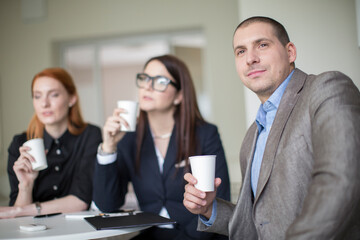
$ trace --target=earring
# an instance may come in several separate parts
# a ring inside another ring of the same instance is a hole
[[[69,108],[70,108],[74,105],[71,104],[69,104]]]
[[[174,105],[178,105],[179,103],[178,99],[177,101],[176,99],[174,102]]]

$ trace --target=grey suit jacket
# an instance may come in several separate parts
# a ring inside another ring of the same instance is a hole
[[[221,199],[217,199],[217,215],[214,224],[208,228],[199,220],[198,230],[216,232],[227,235],[232,239],[327,239],[360,239],[360,103],[360,94],[358,89],[348,77],[338,72],[329,72],[318,75],[308,75],[296,68],[294,73],[284,93],[268,137],[261,167],[256,196],[253,197],[250,181],[250,172],[258,131],[255,122],[249,129],[244,139],[240,153],[240,163],[243,183],[237,204],[234,205]]]

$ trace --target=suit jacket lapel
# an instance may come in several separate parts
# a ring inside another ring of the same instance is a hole
[[[240,152],[240,163],[242,178],[242,184],[241,191],[239,196],[238,203],[235,209],[234,214],[229,224],[229,236],[233,236],[239,238],[239,236],[252,236],[256,235],[256,230],[253,224],[249,219],[253,219],[253,198],[254,200],[253,193],[251,187],[251,167],[253,159],[256,142],[258,134],[258,128],[255,122],[250,127],[245,136],[243,142]],[[250,237],[248,239],[254,239],[256,238]],[[240,213],[241,217],[238,217]]]
[[[243,146],[244,152],[241,152],[240,160],[241,158],[242,160],[241,165],[243,177],[243,180],[242,195],[245,195],[245,197],[250,197],[250,199],[253,199],[253,193],[251,187],[251,167],[254,155],[254,152],[258,135],[258,128],[257,126],[254,122],[250,128],[248,133],[244,139],[244,144]]]
[[[166,178],[172,167],[175,164],[177,152],[177,145],[175,144],[176,140],[176,130],[175,132],[176,127],[174,126],[167,150],[166,155],[164,159],[163,171],[163,175],[162,173],[164,179]]]
[[[256,196],[254,204],[255,204],[263,190],[270,177],[271,173],[281,136],[285,127],[287,121],[297,101],[301,90],[305,82],[307,75],[300,70],[296,69],[283,95],[267,140],[266,144],[259,177]]]
[[[142,162],[141,165],[146,167],[142,170],[151,172],[156,176],[153,176],[157,179],[161,179],[161,175],[159,167],[159,165],[156,153],[155,146],[152,136],[149,126],[147,126],[143,144],[142,149],[142,156],[147,156],[145,157],[141,157],[142,161],[147,161],[147,163]]]
[[[251,166],[253,159],[256,142],[258,135],[258,128],[255,122],[250,126],[250,127],[245,137],[244,138],[240,153],[240,163],[243,182],[246,175],[250,174],[251,170],[249,172],[249,167],[247,166]]]

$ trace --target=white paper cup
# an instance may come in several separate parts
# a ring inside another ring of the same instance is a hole
[[[189,157],[191,168],[192,174],[197,180],[197,184],[194,186],[198,189],[205,192],[209,192],[214,191],[215,172],[216,156],[217,155],[203,155],[201,156],[193,156]]]
[[[37,139],[33,139],[29,140],[22,145],[27,146],[31,148],[32,149],[28,151],[29,154],[33,156],[36,161],[37,162],[31,162],[32,166],[32,169],[35,171],[39,171],[47,168],[48,167],[47,162],[44,145],[44,143],[43,139],[39,138],[35,138]]]
[[[120,108],[124,109],[128,112],[126,113],[122,113],[120,114],[126,121],[129,125],[129,128],[126,128],[125,125],[121,125],[121,131],[130,132],[134,132],[136,129],[137,111],[138,107],[138,103],[134,101],[118,101],[117,103],[117,107]]]

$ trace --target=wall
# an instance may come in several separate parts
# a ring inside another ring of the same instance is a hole
[[[102,37],[122,36],[160,32],[194,29],[202,29],[207,39],[207,45],[204,51],[204,89],[209,93],[212,109],[212,115],[208,120],[218,125],[225,149],[231,172],[231,178],[240,181],[239,172],[238,156],[240,143],[245,131],[245,120],[242,88],[235,71],[231,45],[233,30],[238,23],[237,0],[220,1],[216,0],[184,0],[180,1],[170,0],[101,0],[45,0],[46,6],[46,14],[44,18],[27,22],[22,21],[20,0],[0,0],[0,62],[1,102],[2,118],[0,122],[2,129],[2,140],[0,166],[0,195],[7,197],[9,193],[9,187],[6,173],[7,159],[7,148],[15,134],[25,130],[33,112],[30,94],[30,83],[35,73],[43,69],[57,64],[55,42]],[[235,108],[228,109],[236,103]]]

